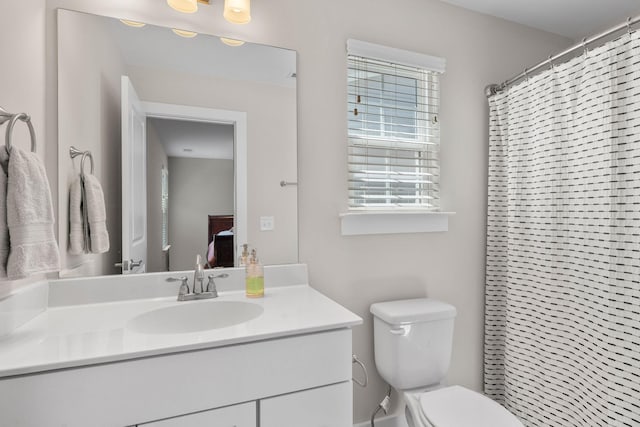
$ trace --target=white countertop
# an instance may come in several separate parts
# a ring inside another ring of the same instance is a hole
[[[58,369],[90,365],[199,349],[212,348],[274,338],[348,327],[362,323],[362,319],[307,285],[268,287],[264,298],[247,298],[243,291],[223,291],[217,299],[197,301],[177,302],[175,296],[158,298],[138,299],[51,307],[7,336],[0,339],[0,377],[28,374]],[[214,304],[218,301],[246,301],[261,305],[265,311],[259,317],[234,326],[197,332],[170,334],[146,334],[135,332],[127,327],[127,322],[140,314],[159,308],[176,305],[201,304]]]

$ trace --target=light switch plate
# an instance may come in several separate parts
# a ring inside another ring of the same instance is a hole
[[[260,219],[260,230],[263,231],[270,231],[274,230],[275,226],[274,221],[274,217],[272,216],[261,216]]]

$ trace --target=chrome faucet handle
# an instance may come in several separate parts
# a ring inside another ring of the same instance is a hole
[[[210,292],[212,295],[212,297],[218,297],[218,294],[214,279],[219,278],[225,278],[229,276],[226,272],[221,274],[215,275],[208,275],[208,282],[206,290],[206,292]]]
[[[180,277],[170,277],[165,280],[168,282],[174,282],[181,281],[181,284],[179,290],[178,297],[178,301],[182,301],[186,295],[190,293],[190,291],[188,285],[188,279],[185,275]]]

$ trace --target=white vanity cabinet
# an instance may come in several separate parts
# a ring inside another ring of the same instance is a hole
[[[0,379],[0,425],[27,427],[145,426],[242,427],[294,427],[343,427],[352,425],[351,348],[352,333],[349,327],[206,349],[141,358]]]
[[[310,287],[305,265],[265,267],[266,278],[282,286],[270,286],[264,298],[248,301],[244,291],[245,269],[228,269],[230,290],[221,291],[218,299],[195,302],[177,302],[173,296],[157,296],[158,281],[165,283],[165,276],[107,278],[87,280],[68,279],[40,285],[48,294],[48,308],[0,341],[0,427],[346,427],[352,425],[352,327],[362,323],[362,319]],[[184,313],[215,312],[229,306],[229,302],[260,305],[261,316],[235,324],[177,332],[162,325],[179,321],[198,322],[198,316],[185,317]],[[172,316],[150,333],[135,327],[135,320],[151,313]]]

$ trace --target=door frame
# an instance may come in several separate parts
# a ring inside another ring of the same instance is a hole
[[[215,109],[200,107],[141,101],[142,107],[148,117],[179,120],[215,123],[230,124],[234,125],[234,241],[234,259],[238,259],[239,248],[242,244],[248,242],[247,237],[248,232],[247,193],[247,113],[238,111]]]

